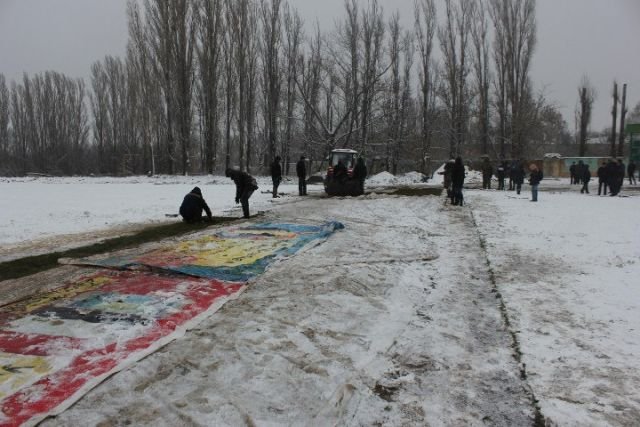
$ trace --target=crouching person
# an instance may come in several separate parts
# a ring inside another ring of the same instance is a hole
[[[179,212],[185,222],[191,223],[198,222],[203,220],[202,214],[203,210],[206,212],[207,220],[211,222],[212,218],[210,209],[203,198],[201,191],[199,187],[195,187],[192,191],[185,196],[179,210]]]
[[[247,173],[242,171],[231,169],[226,169],[226,177],[231,178],[234,182],[236,186],[236,195],[235,200],[236,204],[241,202],[244,218],[249,218],[250,215],[249,210],[249,199],[255,190],[258,189],[257,183],[255,179]]]

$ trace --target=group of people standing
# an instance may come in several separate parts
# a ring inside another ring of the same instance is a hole
[[[307,172],[306,165],[307,159],[303,154],[296,164],[296,172],[298,179],[298,190],[300,196],[307,196],[307,191],[306,178]],[[271,165],[271,175],[273,187],[272,192],[272,198],[279,198],[278,187],[282,180],[282,168],[280,164],[281,157],[277,155]]]
[[[463,197],[462,190],[466,173],[462,159],[459,155],[455,160],[451,159],[444,166],[444,170],[438,173],[444,176],[443,185],[447,191],[447,195],[450,199],[452,205],[463,205]],[[498,167],[495,174],[498,179],[498,190],[505,190],[505,183],[507,176],[509,179],[509,191],[515,190],[519,195],[526,176],[524,168],[524,161],[515,161],[510,164],[504,160]],[[531,185],[532,195],[531,201],[538,202],[538,187],[543,177],[543,173],[534,162],[529,165],[529,184]],[[491,189],[491,180],[494,173],[493,167],[488,158],[485,158],[481,167],[483,182],[483,189]]]
[[[525,179],[526,173],[524,169],[524,161],[514,161],[510,163],[503,161],[496,169],[495,175],[498,180],[498,190],[505,190],[505,182],[508,177],[509,181],[509,190],[511,191],[515,190],[519,195]],[[482,165],[483,189],[491,189],[491,180],[494,173],[492,164],[486,157]]]
[[[607,195],[608,190],[610,196],[614,196],[618,195],[624,183],[625,171],[626,170],[629,180],[630,185],[636,185],[636,178],[635,180],[636,165],[632,160],[626,168],[622,160],[616,159],[611,159],[607,162],[603,162],[597,171],[598,183],[598,195]]]
[[[457,206],[463,206],[464,197],[462,191],[466,174],[465,168],[461,157],[459,156],[454,159],[449,160],[444,166],[444,170],[439,173],[443,175],[443,184],[447,192],[447,196],[451,200],[451,204]]]

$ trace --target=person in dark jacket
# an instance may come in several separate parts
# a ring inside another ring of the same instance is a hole
[[[446,190],[447,194],[447,198],[451,198],[453,200],[451,184],[452,173],[455,160],[451,159],[444,164],[443,171],[437,173],[443,176],[443,186]]]
[[[589,190],[588,186],[591,179],[591,172],[588,164],[584,164],[581,169],[582,177],[581,175],[581,180],[583,184],[582,188],[581,189],[581,194],[585,194],[583,193],[589,194]]]
[[[608,183],[607,182],[607,165],[604,161],[600,167],[599,167],[597,171],[598,183],[598,193],[599,197],[602,193],[607,196]]]
[[[282,169],[280,163],[281,159],[280,156],[276,156],[274,160],[271,165],[271,174],[273,186],[272,195],[273,199],[278,197],[278,187],[282,180]]]
[[[573,185],[577,183],[576,172],[576,164],[574,161],[570,167],[569,166],[570,178],[570,184]]]
[[[333,178],[338,181],[342,183],[346,181],[348,175],[348,171],[347,168],[342,160],[339,160],[337,164],[334,166],[333,173]]]
[[[518,195],[520,194],[522,185],[524,182],[525,173],[522,163],[515,163],[512,167],[512,173],[515,189]]]
[[[607,182],[609,189],[609,196],[616,196],[619,190],[617,187],[617,181],[618,169],[616,160],[611,159],[608,163],[606,168],[606,172]]]
[[[496,176],[497,174],[498,184],[498,190],[505,190],[505,179],[507,166],[506,162],[502,162],[501,165],[498,166]]]
[[[482,165],[483,187],[483,189],[491,189],[491,180],[493,173],[493,168],[489,159],[485,158]]]
[[[543,174],[541,170],[537,166],[536,164],[532,163],[529,168],[530,168],[531,174],[530,172],[529,182],[531,186],[532,197],[531,201],[536,202],[538,201],[538,187],[543,178]]]
[[[628,164],[627,169],[627,173],[630,185],[636,185],[637,183],[635,176],[636,169],[636,165],[632,159]]]
[[[452,204],[463,206],[463,192],[462,192],[464,181],[466,174],[464,165],[461,157],[459,155],[455,160],[452,172]]]
[[[368,173],[366,165],[363,157],[359,157],[354,168],[353,175],[354,173],[354,178],[358,180],[359,188],[359,195],[364,194],[364,184]]]
[[[203,210],[206,212],[207,218],[210,222],[212,219],[212,215],[209,207],[203,198],[201,191],[199,187],[195,187],[192,191],[185,196],[179,210],[179,212],[185,222],[191,223],[198,222],[203,220],[202,214]]]
[[[244,217],[249,219],[249,199],[253,193],[258,187],[255,179],[250,175],[242,171],[231,169],[226,169],[225,175],[233,180],[236,186],[236,193],[235,200],[236,204],[241,202]]]
[[[299,196],[307,196],[306,179],[306,160],[305,156],[301,156],[299,161],[296,164],[296,171],[298,179],[299,189]]]
[[[583,161],[581,159],[579,162],[578,160],[578,165],[576,166],[575,173],[576,184],[583,184],[584,169],[585,165]]]

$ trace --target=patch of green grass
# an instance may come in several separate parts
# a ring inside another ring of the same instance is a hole
[[[134,234],[108,239],[98,243],[68,250],[27,257],[0,263],[0,280],[16,279],[57,267],[59,258],[80,258],[133,247],[146,243],[205,229],[211,226],[233,221],[237,218],[223,217],[213,217],[213,221],[191,224],[179,222],[146,228]]]
[[[423,188],[401,187],[390,192],[389,194],[396,195],[415,197],[422,196],[427,196],[431,195],[436,196],[440,196],[442,193],[442,188],[427,187]]]

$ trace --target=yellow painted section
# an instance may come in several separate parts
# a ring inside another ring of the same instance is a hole
[[[0,399],[12,394],[19,390],[22,386],[34,383],[43,376],[49,373],[52,369],[49,363],[45,357],[37,356],[26,356],[0,352]]]

